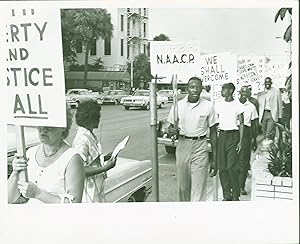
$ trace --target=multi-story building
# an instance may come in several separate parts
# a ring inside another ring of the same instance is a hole
[[[94,41],[93,45],[90,51],[89,59],[89,64],[95,63],[95,60],[101,58],[104,67],[100,72],[119,72],[121,74],[126,71],[127,65],[135,56],[141,53],[147,54],[148,34],[148,20],[149,10],[146,8],[108,8],[107,10],[111,17],[111,21],[113,25],[113,34],[111,38],[106,40],[101,38]],[[77,54],[77,58],[79,65],[84,65],[84,48],[82,45],[78,45],[76,49]],[[118,81],[111,81],[102,79],[103,83],[96,83],[102,87],[120,88]],[[130,81],[126,85],[123,81],[121,86],[123,89],[124,85],[130,86]],[[102,75],[99,71],[99,76],[108,77],[113,77],[110,75]]]

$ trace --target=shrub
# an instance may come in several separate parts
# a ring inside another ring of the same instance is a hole
[[[278,142],[273,143],[273,144],[269,150],[269,157],[268,168],[270,172],[273,176],[290,177],[292,177],[292,145],[291,141],[292,137],[291,131],[282,125],[278,123],[276,123],[276,125],[279,130],[279,138]]]

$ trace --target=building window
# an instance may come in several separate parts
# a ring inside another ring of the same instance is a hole
[[[110,38],[106,38],[104,41],[104,55],[111,55],[111,39]]]
[[[144,37],[146,37],[146,24],[145,22],[143,26],[144,28]]]
[[[91,43],[90,55],[96,55],[96,39],[94,39]]]
[[[142,53],[141,52],[141,46],[142,45],[138,44],[138,54]]]
[[[147,45],[145,44],[143,44],[143,52],[146,56],[147,55],[146,51],[147,49]]]
[[[124,39],[121,39],[121,56],[124,56]]]
[[[143,14],[142,13],[142,12],[141,8],[138,8],[139,15]]]
[[[131,45],[127,44],[127,60],[129,58],[130,54],[130,46]]]
[[[121,31],[124,31],[124,15],[121,15]]]
[[[147,16],[147,10],[148,9],[144,8],[144,16]]]
[[[127,8],[127,12],[129,13],[130,12],[130,8]]]
[[[130,22],[128,18],[127,21],[127,36],[130,36]]]
[[[83,49],[82,51],[82,42],[80,41],[76,41],[76,52],[78,53],[82,53]]]

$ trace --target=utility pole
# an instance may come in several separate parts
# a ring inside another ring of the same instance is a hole
[[[133,68],[134,70],[133,65],[133,57],[131,57],[130,60],[130,65],[131,63],[130,69],[131,67],[130,72],[131,86],[131,90],[133,87]]]
[[[150,85],[150,122],[151,134],[152,154],[152,173],[153,185],[152,189],[153,189],[154,200],[155,202],[159,202],[159,184],[158,163],[158,155],[157,134],[157,101],[156,90],[157,76],[156,74],[154,81],[153,83],[153,79]]]

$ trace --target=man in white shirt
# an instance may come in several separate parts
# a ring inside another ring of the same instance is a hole
[[[239,154],[240,166],[240,179],[239,177],[241,194],[243,195],[247,195],[247,191],[245,189],[245,184],[250,166],[251,150],[251,146],[256,144],[256,121],[258,118],[258,114],[256,108],[249,100],[250,91],[249,93],[249,87],[243,86],[240,91],[240,101],[243,105],[244,109],[244,126],[242,144],[241,150]]]
[[[176,163],[179,198],[180,201],[206,201],[206,183],[209,172],[211,177],[215,176],[217,172],[216,158],[217,158],[216,148],[217,144],[217,132],[216,128],[217,120],[217,116],[215,112],[213,104],[209,101],[200,97],[202,89],[202,81],[196,77],[192,77],[188,82],[188,96],[179,101],[178,102],[178,128],[177,128],[174,116],[174,105],[172,107],[167,120],[170,124],[169,133],[178,135],[178,143],[176,149]],[[207,139],[208,132],[209,134],[212,147],[213,161],[214,162],[209,162],[207,148],[208,144]]]
[[[274,139],[276,127],[275,126],[275,122],[281,122],[282,114],[282,102],[281,93],[279,89],[272,87],[272,81],[270,77],[267,77],[264,84],[265,88],[264,92],[263,92],[258,95],[259,109],[259,120],[261,124],[264,137],[265,138],[273,140]]]
[[[243,113],[244,110],[242,104],[238,100],[234,100],[233,95],[235,88],[234,83],[227,83],[222,86],[221,94],[225,99],[219,102],[215,105],[216,111],[219,117],[219,128],[218,151],[218,159],[219,175],[222,188],[224,201],[239,201],[240,193],[239,177],[240,173],[240,167],[238,154],[240,153],[242,142],[244,122]]]

